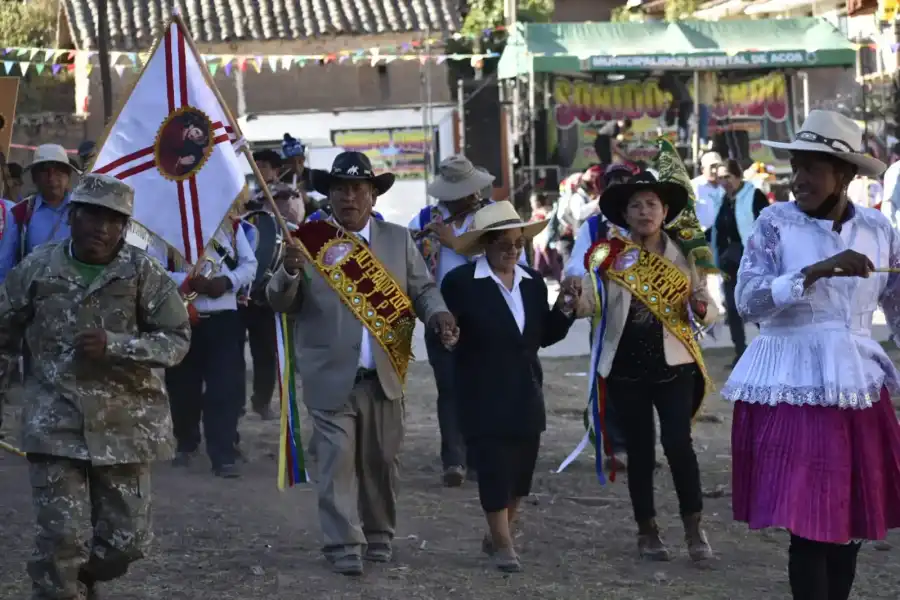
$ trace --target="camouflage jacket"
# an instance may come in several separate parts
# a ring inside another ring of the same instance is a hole
[[[172,457],[173,447],[167,395],[160,376],[152,370],[177,365],[189,350],[190,330],[187,311],[173,281],[160,264],[141,250],[125,243],[116,258],[90,283],[77,269],[68,255],[69,241],[41,245],[10,272],[0,289],[0,376],[5,377],[16,365],[23,336],[34,360],[23,390],[22,449],[27,453],[42,453],[88,461],[98,465],[141,462]],[[79,332],[99,327],[107,333],[106,357],[93,361],[74,356],[74,339]]]

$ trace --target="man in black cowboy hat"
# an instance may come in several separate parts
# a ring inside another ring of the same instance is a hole
[[[334,212],[328,219],[302,224],[295,234],[299,243],[287,246],[284,262],[268,284],[267,294],[273,310],[293,315],[297,322],[295,347],[298,369],[303,382],[303,398],[314,424],[310,447],[315,463],[315,476],[325,554],[337,572],[348,575],[362,574],[362,559],[378,562],[390,561],[396,517],[395,483],[398,454],[403,438],[403,380],[409,359],[408,344],[404,350],[399,340],[411,343],[413,320],[407,310],[439,332],[444,343],[455,344],[456,325],[406,228],[372,218],[372,207],[376,196],[387,191],[394,182],[394,174],[375,175],[368,157],[358,152],[343,152],[335,158],[331,171],[312,171],[313,188],[328,197]],[[377,285],[380,298],[371,301],[366,294]],[[308,261],[300,242],[316,261]]]

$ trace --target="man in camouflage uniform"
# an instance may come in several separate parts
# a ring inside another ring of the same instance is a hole
[[[14,366],[23,336],[34,355],[33,369],[24,382],[22,449],[27,453],[37,526],[36,546],[28,565],[34,600],[98,599],[95,582],[112,580],[125,574],[130,563],[142,557],[149,539],[149,461],[169,459],[174,455],[167,397],[160,378],[151,370],[176,365],[187,353],[190,342],[189,316],[174,284],[161,265],[140,249],[124,243],[124,234],[133,209],[134,193],[128,185],[106,175],[86,174],[72,192],[70,213],[71,239],[39,246],[9,273],[0,290],[0,377]],[[93,526],[93,538],[83,547],[76,538],[88,514]]]

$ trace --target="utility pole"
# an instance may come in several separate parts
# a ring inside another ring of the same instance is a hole
[[[107,0],[98,0],[98,16],[97,31],[99,58],[100,73],[102,89],[104,123],[108,124],[112,115],[112,89],[110,69],[108,13]]]

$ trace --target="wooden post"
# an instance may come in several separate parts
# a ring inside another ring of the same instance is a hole
[[[98,41],[99,61],[102,90],[104,123],[108,124],[111,118],[113,109],[112,88],[110,69],[108,13],[107,0],[98,0]]]

